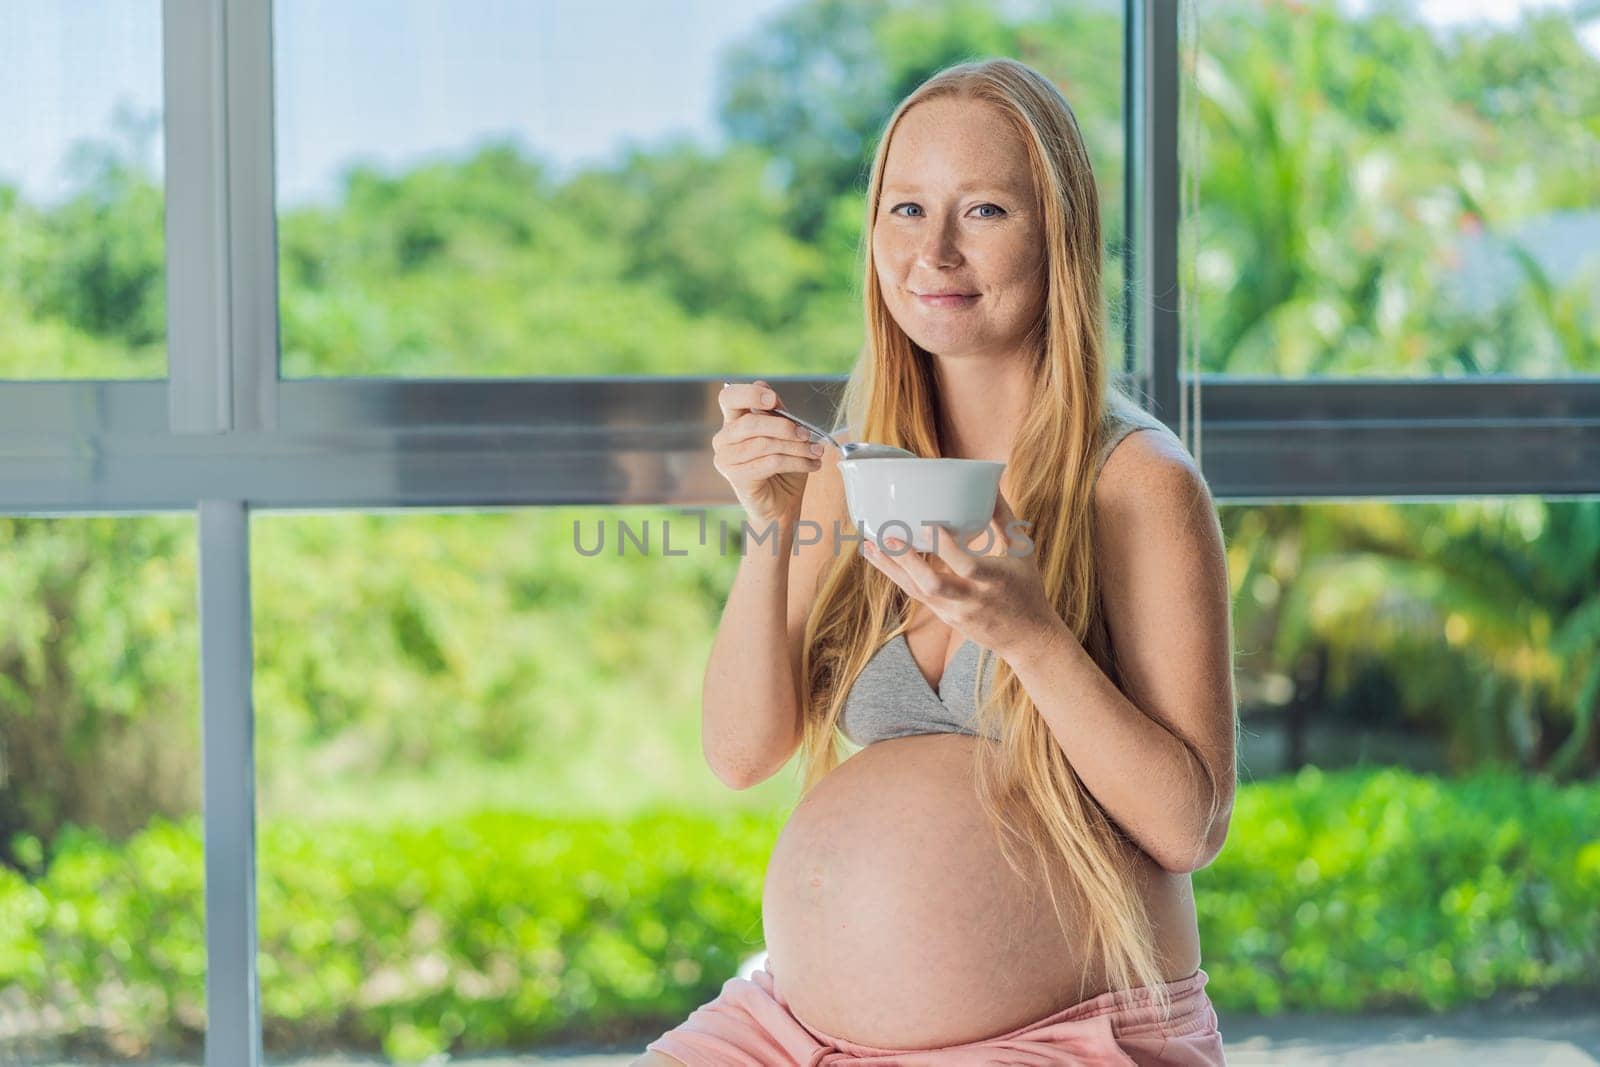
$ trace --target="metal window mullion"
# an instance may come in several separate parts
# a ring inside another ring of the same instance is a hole
[[[1178,262],[1180,209],[1178,0],[1125,0],[1125,227],[1127,232],[1124,301],[1127,368],[1141,384],[1150,411],[1177,431],[1179,416],[1180,315]]]
[[[166,295],[168,354],[168,425],[173,434],[219,434],[233,429],[232,372],[228,357],[230,341],[224,9],[216,0],[165,0],[163,7],[163,86]]]
[[[274,92],[271,0],[221,0],[225,4],[227,169],[233,429],[248,432],[274,432],[277,428],[278,350],[277,268],[275,199]]]
[[[11,513],[191,509],[199,498],[244,498],[253,509],[687,502],[730,499],[705,445],[717,425],[717,379],[662,378],[633,380],[433,381],[322,379],[284,382],[280,427],[275,433],[171,436],[148,430],[166,419],[161,383],[24,383],[0,387],[0,511]],[[1218,499],[1265,499],[1277,494],[1311,497],[1600,493],[1600,379],[1284,379],[1205,375],[1206,477]],[[830,377],[770,377],[795,412],[814,421],[829,417],[842,383]]]
[[[273,215],[270,3],[266,0],[163,0],[163,79],[166,132],[166,217],[169,366],[167,421],[172,441],[147,440],[168,457],[196,434],[231,439],[235,431],[273,432],[276,408],[276,275]],[[199,499],[202,744],[207,1008],[206,1067],[257,1067],[262,1058],[257,963],[251,623],[247,504],[242,500]]]
[[[249,563],[249,511],[244,501],[204,499],[198,503],[200,616],[207,1019],[205,1046],[205,1067],[258,1067],[262,1059],[257,962],[251,610]]]

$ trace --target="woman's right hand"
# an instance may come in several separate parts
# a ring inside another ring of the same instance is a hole
[[[724,423],[712,439],[715,469],[729,482],[751,522],[761,528],[775,521],[794,522],[798,519],[807,474],[822,467],[822,443],[813,443],[810,433],[784,417],[769,412],[781,404],[775,392],[763,379],[750,383],[729,383],[718,394]]]

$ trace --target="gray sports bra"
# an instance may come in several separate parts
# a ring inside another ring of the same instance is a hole
[[[969,639],[961,644],[939,680],[937,691],[929,685],[914,658],[903,632],[892,637],[876,651],[856,677],[840,713],[839,727],[850,741],[863,747],[877,741],[923,733],[973,733],[979,694],[975,692],[980,647]],[[1108,405],[1106,417],[1107,428],[1096,460],[1096,478],[1114,446],[1132,431],[1148,428],[1159,429],[1176,438],[1163,422],[1139,408],[1118,405],[1115,411]],[[988,697],[997,658],[991,654],[986,658],[981,696]],[[985,736],[998,739],[992,731]]]

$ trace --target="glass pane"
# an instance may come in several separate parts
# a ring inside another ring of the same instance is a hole
[[[139,1060],[155,1049],[199,1062],[206,1023],[201,753],[195,525],[191,515],[112,518],[0,518],[0,740],[0,1064]]]
[[[1262,1016],[1300,1010],[1325,1019],[1372,1015],[1369,1038],[1399,1050],[1394,1012],[1474,1042],[1528,1037],[1526,1015],[1507,1013],[1485,1028],[1485,1004],[1510,998],[1531,1005],[1568,984],[1588,986],[1597,977],[1594,955],[1569,951],[1592,927],[1595,847],[1586,856],[1573,842],[1592,840],[1600,813],[1600,756],[1591,729],[1600,674],[1593,652],[1600,566],[1600,501],[1507,497],[1445,502],[1221,506],[1233,593],[1237,696],[1241,722],[1238,795],[1222,854],[1193,878],[1208,971],[1235,1040],[1263,1041],[1294,1063],[1287,1033]]]
[[[0,41],[0,235],[0,380],[166,378],[166,327],[161,3],[157,0],[95,1],[78,4],[7,4]]]
[[[1268,777],[1313,765],[1327,769],[1370,763],[1455,775],[1486,766],[1524,772],[1547,770],[1581,721],[1586,673],[1600,680],[1589,663],[1592,641],[1576,637],[1600,604],[1593,577],[1600,565],[1600,502],[1505,497],[1443,502],[1365,502],[1219,506],[1234,591],[1236,677],[1242,722],[1241,779]],[[1579,735],[1571,756],[1592,776],[1596,754]]]
[[[706,545],[698,544],[699,514],[675,509],[577,507],[470,513],[258,513],[252,520],[256,660],[261,998],[268,1054],[315,1047],[422,1057],[441,1050],[528,1050],[572,1027],[586,1037],[710,995],[760,943],[759,908],[748,883],[777,833],[770,814],[795,798],[794,766],[750,791],[731,792],[707,769],[700,745],[700,695],[705,658],[739,559],[735,539],[722,554],[718,517],[739,529],[732,508],[708,511]],[[753,943],[741,949],[708,937],[688,909],[712,898],[732,904]],[[705,840],[706,819],[729,828],[726,840]]]
[[[669,509],[547,508],[472,514],[259,514],[253,519],[261,814],[261,995],[269,1051],[376,1052],[417,1061],[440,1052],[525,1055],[575,1041],[635,1054],[762,954],[760,911],[765,861],[795,798],[794,764],[749,792],[729,792],[708,775],[699,747],[699,684],[737,560],[719,553],[714,511],[707,546]],[[1593,694],[1592,645],[1600,502],[1515,497],[1464,502],[1223,505],[1243,725],[1239,791],[1227,848],[1194,878],[1207,968],[1228,1018],[1287,1009],[1342,1016],[1470,1005],[1495,993],[1592,980],[1592,960],[1564,948],[1592,911],[1588,859],[1570,843],[1592,820],[1597,751],[1581,730]],[[1560,789],[1533,774],[1559,770],[1579,783]]]
[[[275,6],[281,331],[283,377],[843,373],[863,340],[857,259],[867,164],[881,125],[899,99],[932,71],[970,55],[1012,54],[1051,74],[1074,104],[1098,169],[1108,248],[1121,241],[1121,4],[976,3],[920,5],[644,2],[510,4],[314,3],[280,0]],[[1121,271],[1112,259],[1105,291],[1117,294]]]
[[[1232,0],[1193,6],[1198,12],[1198,209],[1193,231],[1202,371],[1243,375],[1450,378],[1492,374],[1552,377],[1600,374],[1600,124],[1600,19],[1565,2],[1265,4]]]

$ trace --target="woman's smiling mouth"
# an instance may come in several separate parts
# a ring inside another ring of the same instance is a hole
[[[919,294],[917,296],[918,302],[927,307],[938,308],[959,308],[968,306],[979,298],[979,294],[961,294],[957,293],[935,294]]]

